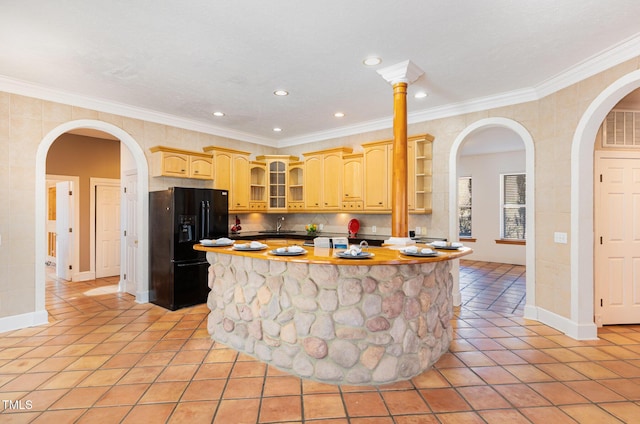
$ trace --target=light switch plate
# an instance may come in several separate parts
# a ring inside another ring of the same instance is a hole
[[[375,233],[376,233],[377,229],[378,228],[374,225],[373,227],[372,225],[372,232]]]
[[[561,232],[554,232],[554,241],[555,243],[566,244],[568,241],[567,237],[567,233]]]

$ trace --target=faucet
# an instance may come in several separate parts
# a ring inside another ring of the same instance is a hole
[[[283,216],[277,218],[276,227],[276,232],[279,232],[281,230],[282,226],[282,222],[284,221],[285,217]]]

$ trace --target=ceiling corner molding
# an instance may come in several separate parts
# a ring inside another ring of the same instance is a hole
[[[358,124],[336,128],[330,130],[312,133],[302,136],[282,139],[277,143],[277,148],[282,148],[337,138],[350,136],[364,133],[392,128],[393,124],[393,117],[387,117],[379,119],[368,121]]]
[[[163,113],[88,97],[73,93],[53,89],[0,75],[0,91],[54,102],[94,110],[100,112],[118,115],[129,118],[142,120],[208,134],[272,147],[276,143],[274,139],[259,137],[252,134],[227,129],[208,124]]]
[[[546,80],[535,86],[539,98],[541,98],[577,83],[590,77],[629,60],[637,57],[640,50],[640,32],[625,40],[577,64],[557,75]]]

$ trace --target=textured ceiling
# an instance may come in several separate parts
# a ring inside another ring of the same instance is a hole
[[[0,2],[0,89],[29,92],[71,103],[181,125],[243,140],[281,147],[370,129],[389,128],[392,115],[392,89],[375,71],[409,59],[426,72],[409,90],[408,107],[411,120],[478,109],[481,105],[514,103],[546,94],[550,81],[563,81],[562,75],[571,75],[596,58],[639,39],[640,2],[635,0],[547,0],[525,1],[499,0],[409,0],[393,2],[378,0],[328,0],[316,2],[293,0],[182,1],[24,0]],[[381,56],[383,63],[372,69],[361,64],[368,55]],[[410,96],[420,88],[430,95],[421,101]],[[272,95],[275,89],[287,89],[291,95],[282,98]],[[227,114],[222,119],[211,116],[217,109]],[[333,113],[342,110],[347,116],[338,120]],[[275,126],[283,128],[281,133],[272,132]]]

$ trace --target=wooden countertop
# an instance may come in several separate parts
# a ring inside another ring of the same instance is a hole
[[[334,256],[334,249],[330,248],[322,248],[302,246],[308,253],[297,256],[277,256],[269,253],[283,245],[268,245],[266,249],[258,251],[243,251],[235,250],[231,247],[210,247],[197,244],[194,249],[200,251],[227,254],[279,261],[305,263],[365,266],[372,265],[390,265],[415,264],[450,260],[455,259],[471,254],[473,250],[467,247],[463,247],[458,250],[445,250],[433,249],[441,254],[436,257],[420,257],[406,256],[399,252],[400,247],[369,247],[368,251],[372,253],[374,257],[363,259],[347,259],[339,258]],[[418,245],[419,249],[424,246]]]

